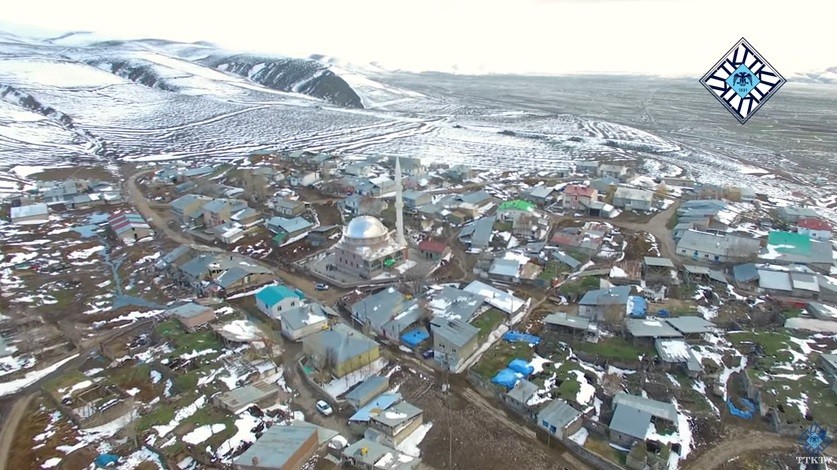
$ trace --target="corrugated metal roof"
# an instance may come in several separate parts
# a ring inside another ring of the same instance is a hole
[[[444,338],[451,344],[461,348],[478,335],[479,329],[458,319],[434,319],[431,323],[431,329],[434,335],[438,335]]]
[[[581,330],[586,330],[589,326],[589,319],[574,315],[570,315],[564,312],[558,312],[549,315],[544,318],[544,322],[548,324],[558,325]]]
[[[168,309],[167,312],[182,318],[191,318],[199,315],[204,313],[208,311],[215,312],[211,308],[191,302],[180,306]]]
[[[365,380],[345,395],[344,398],[349,402],[358,404],[362,406],[368,403],[373,398],[383,390],[386,390],[389,386],[389,380],[387,376],[375,375]]]
[[[627,405],[618,405],[611,420],[610,427],[611,430],[642,440],[644,440],[648,430],[651,420],[651,414],[645,411],[637,409]]]
[[[370,414],[371,419],[389,427],[395,427],[417,416],[422,413],[421,409],[405,401],[402,401],[385,410],[381,410],[377,412],[373,410]]]
[[[619,405],[627,405],[636,409],[642,410],[647,412],[651,415],[668,421],[673,423],[677,423],[677,411],[673,404],[659,401],[635,395],[633,395],[623,392],[615,394],[613,401],[614,406]]]
[[[539,387],[526,379],[520,379],[506,395],[512,399],[520,403],[526,404],[531,397],[539,390]]]
[[[668,318],[664,321],[679,331],[684,334],[695,334],[711,332],[715,328],[715,324],[697,316],[682,316],[678,317]]]
[[[671,259],[667,258],[657,257],[644,257],[644,263],[648,266],[663,267],[674,268],[675,267]]]
[[[639,319],[629,318],[627,321],[627,327],[631,335],[635,337],[668,338],[683,336],[668,324],[656,319]]]
[[[789,292],[793,290],[789,273],[781,271],[758,270],[759,276],[759,287],[765,289],[780,290]]]
[[[550,425],[554,426],[558,429],[562,429],[578,419],[581,413],[568,405],[566,401],[559,399],[552,401],[541,410],[538,414],[538,421],[540,425],[545,421]]]
[[[292,425],[285,426],[273,426],[265,430],[262,436],[242,454],[235,459],[235,464],[243,466],[256,466],[260,468],[279,469],[283,468],[288,462],[312,436],[317,434],[317,430],[312,427]]]

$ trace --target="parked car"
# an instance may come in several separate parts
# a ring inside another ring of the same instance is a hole
[[[329,289],[329,287],[327,284],[323,283],[316,283],[315,288],[318,291],[324,291]]]
[[[328,416],[332,414],[333,410],[330,405],[326,402],[322,400],[318,400],[320,401],[317,401],[315,406],[316,406],[317,411],[325,416]]]
[[[422,357],[426,359],[429,359],[434,357],[434,350],[432,349],[428,349],[422,353]]]

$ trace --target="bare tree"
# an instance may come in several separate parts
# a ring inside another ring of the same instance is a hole
[[[612,304],[601,307],[601,317],[604,324],[607,325],[609,331],[610,331],[620,334],[624,333],[626,323],[625,316],[626,312],[624,306],[619,304]]]

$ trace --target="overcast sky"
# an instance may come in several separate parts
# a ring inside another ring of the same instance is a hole
[[[222,1],[166,0],[116,1],[84,0],[66,1],[27,0],[12,8],[4,8],[0,21],[56,30],[87,30],[120,37],[151,37],[185,41],[209,41],[230,48],[298,56],[319,53],[358,63],[378,62],[385,66],[417,71],[430,70],[450,71],[455,65],[461,72],[526,73],[557,74],[587,72],[701,76],[743,35],[783,74],[820,70],[837,65],[835,22],[837,15],[837,0],[611,0],[324,0]]]

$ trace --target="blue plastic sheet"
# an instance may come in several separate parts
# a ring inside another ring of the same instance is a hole
[[[534,372],[534,368],[530,365],[528,361],[522,359],[516,358],[509,363],[508,368],[525,376],[529,376]]]
[[[537,336],[524,333],[516,331],[508,331],[501,337],[505,340],[509,342],[522,342],[530,344],[538,344],[541,342],[541,338]]]

